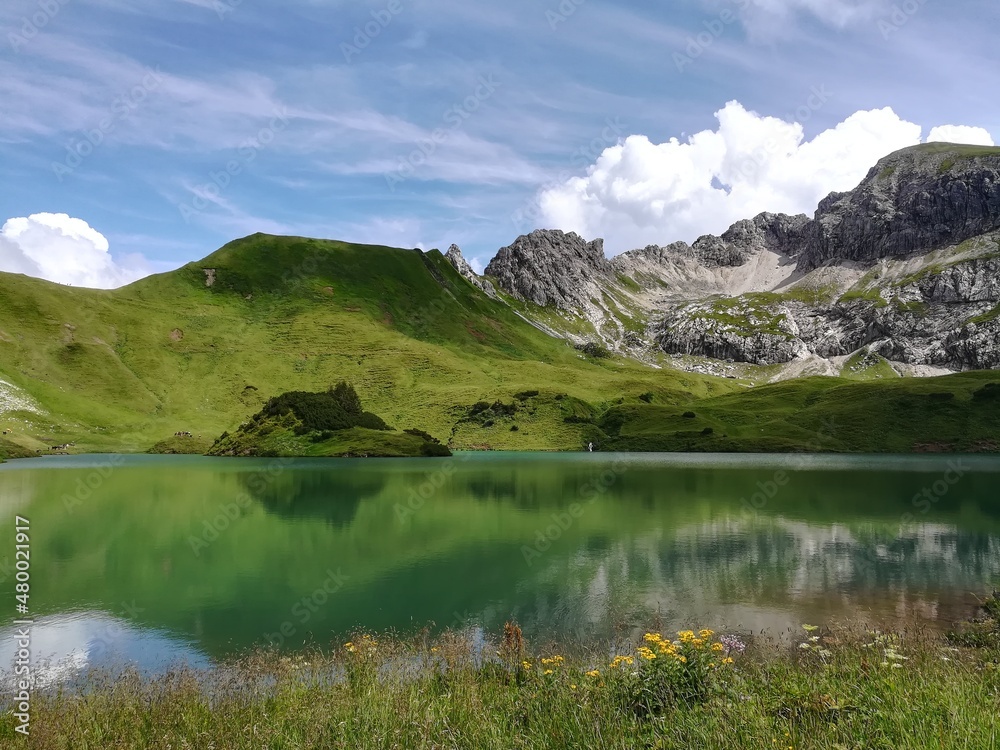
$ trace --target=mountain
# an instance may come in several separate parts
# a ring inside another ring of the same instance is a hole
[[[454,445],[533,449],[581,447],[586,425],[563,422],[573,398],[596,404],[649,391],[678,400],[733,391],[736,384],[678,372],[658,372],[630,359],[596,360],[581,355],[570,343],[547,335],[501,302],[467,283],[440,253],[257,234],[228,244],[199,262],[111,291],[72,288],[18,275],[0,273],[0,429],[12,431],[6,438],[34,451],[78,441],[73,450],[146,450],[180,432],[192,432],[192,445],[203,445],[244,422],[271,398],[292,390],[317,391],[341,380],[352,382],[366,405],[397,429],[417,428]],[[474,404],[505,399],[531,389],[546,394],[531,412],[522,414],[518,433],[462,421]]]
[[[998,367],[997,178],[1000,150],[934,146],[903,151],[880,162],[856,191],[826,199],[813,219],[766,214],[736,224],[720,237],[635,250],[608,260],[600,242],[544,229],[514,240],[478,276],[454,246],[446,253],[257,234],[230,243],[197,263],[111,291],[79,289],[0,272],[0,457],[57,452],[205,451],[223,432],[236,433],[271,399],[292,392],[321,393],[339,381],[351,382],[367,408],[395,429],[382,435],[349,435],[338,444],[299,446],[293,425],[280,446],[259,444],[260,450],[379,453],[373,439],[399,435],[398,453],[414,452],[426,435],[451,449],[580,450],[592,442],[597,450],[792,451],[1000,451],[1000,374],[988,370],[921,379],[898,376]],[[772,381],[817,372],[838,377]]]
[[[779,366],[784,375],[840,374],[858,358],[890,362],[895,373],[919,375],[1000,367],[1000,148],[928,143],[896,152],[879,161],[855,190],[826,197],[813,218],[766,213],[737,223],[719,237],[703,236],[690,246],[683,242],[637,249],[606,260],[601,239],[589,242],[572,233],[539,230],[502,249],[485,269],[485,279],[519,303],[543,307],[546,326],[577,342],[592,337],[621,352],[647,361],[652,351],[719,362],[688,361],[695,370],[747,375],[752,371],[736,365]]]

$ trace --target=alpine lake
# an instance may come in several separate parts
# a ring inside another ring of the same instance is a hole
[[[30,521],[30,613],[35,671],[56,682],[99,668],[129,665],[154,675],[182,662],[197,668],[261,645],[291,653],[308,645],[335,646],[359,632],[414,634],[423,628],[468,630],[474,638],[498,633],[506,621],[516,621],[531,642],[589,643],[633,637],[651,627],[673,630],[688,627],[743,633],[801,634],[801,625],[863,622],[886,627],[917,623],[941,631],[973,614],[977,601],[1000,583],[1000,456],[887,456],[461,453],[443,459],[218,459],[178,456],[73,456],[12,461],[0,466],[0,513],[11,530],[17,515]],[[1,654],[16,653],[14,531],[0,548],[0,600],[11,603],[0,623]]]

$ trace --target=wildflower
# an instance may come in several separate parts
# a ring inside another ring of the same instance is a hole
[[[810,632],[810,633],[815,631],[818,630],[818,626],[813,625],[803,624],[802,626],[805,631]]]
[[[577,689],[577,685],[575,684],[571,684],[570,687],[571,690],[575,690]]]
[[[653,660],[657,658],[656,653],[650,649],[646,647],[640,647],[636,653],[640,656],[648,661]]]
[[[586,675],[589,677],[596,678],[600,676],[600,672],[597,668],[587,672]]]
[[[746,648],[746,644],[741,641],[737,636],[731,635],[724,635],[718,640],[725,646],[729,652],[734,652],[742,654]]]
[[[631,666],[634,662],[633,657],[629,656],[616,656],[610,664],[610,667],[614,669],[619,667],[623,664]]]
[[[699,638],[708,640],[707,639],[711,638],[713,634],[714,636],[714,631],[707,629],[703,629],[699,631]]]
[[[694,640],[695,636],[693,631],[689,630],[683,631],[678,631],[678,636],[683,643],[687,643]]]
[[[430,648],[431,653],[436,653],[439,651],[439,647],[435,647],[437,646]]]
[[[544,658],[540,661],[544,665],[559,665],[564,662],[564,658],[560,655],[556,655],[549,658]]]
[[[684,655],[680,655],[676,657],[679,662],[683,663],[687,663],[687,659]]]
[[[730,657],[726,657],[722,659],[721,663],[726,665],[730,665],[734,663],[734,659]]]
[[[532,669],[532,662],[525,660],[526,661],[522,661],[522,665],[523,669],[527,671]]]
[[[344,644],[344,647],[348,652],[353,653],[357,650],[353,642],[348,642]]]
[[[714,652],[721,652],[725,650],[725,646],[721,642],[716,642],[711,645],[711,650]]]
[[[695,646],[696,648],[700,648],[704,643],[704,639],[700,638],[695,638],[691,640],[691,645]]]
[[[551,669],[547,669],[542,673],[545,675],[549,675],[553,674],[553,670]]]

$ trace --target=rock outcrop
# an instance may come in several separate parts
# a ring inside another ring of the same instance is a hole
[[[565,310],[578,310],[588,307],[594,291],[611,276],[612,264],[604,255],[603,240],[588,242],[575,233],[566,233],[556,230],[537,230],[528,235],[521,236],[510,246],[502,248],[485,269],[485,274],[495,279],[500,288],[517,297],[541,306],[552,306]]]
[[[767,213],[736,223],[720,236],[705,235],[691,245],[681,242],[629,251],[609,260],[604,256],[602,240],[589,242],[575,234],[539,229],[500,250],[485,270],[501,289],[524,301],[587,318],[603,343],[624,352],[652,344],[666,352],[767,365],[811,357],[838,358],[865,348],[901,364],[962,369],[1000,368],[1000,148],[928,143],[894,153],[879,161],[855,190],[826,197],[813,218]],[[636,334],[636,320],[646,326],[646,337]]]
[[[461,276],[465,278],[476,287],[492,298],[496,298],[497,294],[495,289],[489,281],[479,277],[463,256],[460,249],[457,245],[452,244],[446,253],[445,257]]]

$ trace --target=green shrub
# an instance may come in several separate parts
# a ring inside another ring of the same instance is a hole
[[[654,394],[652,392],[648,392],[640,395],[638,399],[648,404],[652,402],[654,398]]]
[[[530,398],[536,397],[540,394],[538,390],[528,390],[515,394],[514,398],[520,401],[524,401]]]
[[[696,413],[692,411],[688,411],[682,414],[683,418],[688,419],[695,419],[697,415],[696,414]]]
[[[582,345],[576,345],[576,349],[583,352],[585,355],[599,359],[604,359],[611,358],[612,355],[610,351],[601,345],[593,342],[589,342]]]

